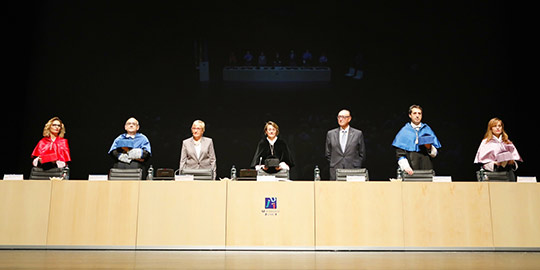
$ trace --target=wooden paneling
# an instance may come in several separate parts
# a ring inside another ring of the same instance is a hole
[[[403,198],[404,238],[405,247],[493,247],[488,183],[471,182],[465,183],[432,183],[428,182],[416,183],[402,183]]]
[[[51,181],[0,181],[0,245],[46,245],[49,211],[51,191]]]
[[[494,247],[540,247],[540,184],[532,183],[490,183],[491,203],[493,226]]]
[[[0,246],[7,247],[21,246],[80,248],[127,248],[264,249],[464,249],[531,248],[540,250],[540,183],[502,183],[470,182],[437,183],[343,182],[224,182],[202,181],[183,182],[163,181],[26,181],[0,181]],[[275,208],[266,206],[266,198],[277,204]]]
[[[333,247],[356,248],[403,247],[403,222],[401,188],[401,183],[367,182],[317,182],[315,186],[316,246],[324,249]]]
[[[49,224],[48,245],[103,246],[112,246],[135,247],[137,223],[139,181],[112,181],[106,182],[94,181],[59,181],[53,183]]]
[[[137,246],[164,247],[219,248],[225,248],[226,191],[227,182],[203,181],[174,182],[168,181],[141,182],[140,190]]]
[[[269,248],[306,248],[313,249],[315,244],[314,235],[314,182],[241,182],[229,182],[228,192],[227,209],[227,247],[235,248],[240,247]],[[266,209],[265,198],[276,198],[276,209]]]

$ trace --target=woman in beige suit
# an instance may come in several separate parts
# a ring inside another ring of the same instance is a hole
[[[203,137],[205,129],[205,123],[200,120],[195,120],[192,125],[191,129],[193,137],[184,140],[182,146],[180,162],[180,166],[179,167],[180,171],[184,169],[213,169],[212,179],[216,179],[216,158],[212,139],[207,137]]]

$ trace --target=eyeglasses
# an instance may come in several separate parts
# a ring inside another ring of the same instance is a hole
[[[338,115],[337,118],[340,119],[345,119],[350,118],[350,116],[346,116]]]
[[[53,124],[50,126],[57,127],[61,127],[61,124]]]

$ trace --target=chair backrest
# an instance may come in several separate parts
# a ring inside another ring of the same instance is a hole
[[[271,173],[266,173],[265,171],[261,170],[257,171],[257,176],[274,176],[279,179],[289,180],[289,170],[282,169],[278,171],[278,172],[270,174]]]
[[[516,181],[515,178],[512,173],[508,171],[494,172],[493,172],[481,170],[476,172],[477,180],[480,181],[500,181],[504,182],[508,181],[509,182]]]
[[[414,174],[410,175],[400,169],[398,169],[398,178],[400,178],[400,176],[403,181],[420,181],[418,182],[426,181],[433,181],[433,176],[435,175],[435,171],[433,170],[414,170]]]
[[[32,180],[48,180],[52,177],[58,178],[62,178],[65,172],[63,171],[67,170],[68,172],[69,168],[64,168],[66,169],[60,168],[53,168],[45,170],[42,168],[36,167],[32,167],[29,179]],[[66,180],[68,177],[69,173],[66,172]]]
[[[180,172],[181,175],[193,175],[193,179],[196,180],[214,180],[213,177],[213,170],[211,169],[182,169]]]
[[[366,181],[370,180],[369,179],[369,174],[367,169],[365,168],[347,169],[340,168],[336,169],[336,180],[339,181],[346,181],[347,176],[365,176]]]
[[[111,168],[109,172],[109,180],[142,180],[142,169],[140,168],[129,169]]]

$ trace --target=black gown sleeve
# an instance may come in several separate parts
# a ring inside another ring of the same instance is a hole
[[[265,157],[264,152],[266,152],[265,150],[267,147],[264,142],[264,140],[260,140],[258,144],[257,143],[257,148],[253,157],[250,168],[253,168],[261,162],[261,164],[264,164]],[[262,156],[262,162],[260,159]]]

